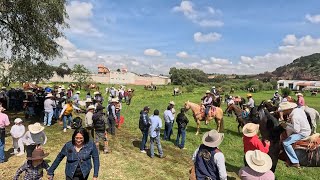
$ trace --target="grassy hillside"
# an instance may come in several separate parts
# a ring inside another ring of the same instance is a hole
[[[123,105],[122,115],[125,115],[125,123],[121,129],[116,131],[116,136],[110,136],[109,140],[112,153],[108,154],[100,154],[100,158],[101,164],[100,168],[99,179],[184,179],[188,179],[188,174],[191,164],[191,157],[195,149],[201,144],[201,140],[203,133],[216,127],[215,123],[211,122],[207,125],[201,124],[201,130],[200,135],[195,136],[196,124],[193,119],[191,110],[187,112],[190,121],[187,130],[186,150],[180,150],[174,146],[174,140],[170,142],[161,141],[166,158],[162,159],[158,158],[151,158],[145,154],[139,152],[139,146],[141,138],[141,133],[138,127],[139,112],[143,107],[147,105],[151,107],[151,113],[156,108],[163,112],[167,106],[169,101],[173,100],[176,104],[176,111],[179,112],[185,101],[199,102],[204,93],[207,89],[204,87],[196,88],[193,93],[184,93],[180,96],[172,97],[173,86],[159,87],[157,91],[148,91],[143,89],[143,87],[136,87],[130,86],[135,89],[135,95],[130,106]],[[229,179],[238,179],[237,173],[243,164],[243,148],[241,136],[237,132],[237,124],[234,117],[228,117],[224,116],[225,126],[225,138],[220,147],[226,158],[226,163]],[[46,158],[51,165],[53,161],[65,142],[71,140],[72,131],[70,130],[66,133],[62,133],[62,126],[56,123],[51,128],[44,128],[48,138],[48,142],[44,147],[45,151],[51,154]],[[303,179],[307,180],[318,179],[318,168],[303,168],[299,170],[285,167],[284,163],[280,161],[276,173],[277,179],[282,180],[290,179],[293,180]],[[12,179],[17,169],[25,161],[24,157],[20,157],[10,156],[8,162],[0,164],[0,180]],[[253,95],[257,104],[263,100],[268,99],[273,96],[273,91],[255,93]],[[308,94],[305,98],[308,105],[320,111],[319,97],[311,97]],[[55,173],[55,179],[65,179],[64,174],[65,160],[63,160]],[[11,147],[12,143],[11,137],[6,137],[6,150],[12,151]],[[11,122],[18,116],[22,116],[22,113],[10,113],[10,118]],[[235,92],[235,95],[239,95],[244,96],[247,92]],[[176,138],[177,128],[175,123],[173,139]],[[86,94],[82,93],[82,99]],[[223,104],[223,110],[227,107]],[[25,121],[25,126],[29,123]],[[104,87],[99,88],[104,90]]]

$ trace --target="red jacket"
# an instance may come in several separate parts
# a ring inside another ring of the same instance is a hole
[[[245,153],[250,150],[260,150],[262,152],[267,153],[269,152],[269,148],[270,144],[269,146],[267,143],[265,147],[263,144],[257,135],[256,135],[252,137],[249,137],[243,136],[244,152]]]

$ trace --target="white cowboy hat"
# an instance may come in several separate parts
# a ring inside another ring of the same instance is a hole
[[[87,107],[86,111],[93,109],[95,109],[95,106],[93,105],[91,105]]]
[[[87,98],[86,101],[87,102],[85,103],[92,102],[92,99],[91,98]]]
[[[270,170],[272,166],[272,161],[269,155],[260,151],[261,150],[255,150],[253,151],[247,151],[245,155],[245,158],[247,163],[249,167],[255,171],[260,173],[264,173]]]
[[[3,86],[1,89],[5,89],[7,88]]]
[[[45,98],[49,98],[54,96],[50,93],[48,93],[45,97]]]
[[[14,123],[18,124],[16,123],[21,123],[23,120],[21,118],[16,118],[14,121]]]
[[[219,133],[215,130],[212,130],[207,132],[203,135],[202,140],[202,141],[205,146],[212,147],[218,147],[221,143],[223,141],[224,135],[223,133]]]
[[[297,93],[296,96],[303,96],[303,94],[301,93]]]
[[[96,91],[92,94],[96,95],[101,94],[100,92]]]
[[[119,98],[113,98],[112,97],[111,102],[119,102],[118,99]]]
[[[80,94],[80,91],[76,91],[76,94]]]
[[[248,137],[252,137],[256,135],[257,134],[259,129],[259,125],[257,124],[251,123],[247,123],[243,128],[243,132],[244,136]]]
[[[233,97],[234,96],[229,96],[229,99],[232,99]]]
[[[174,105],[175,105],[174,101],[170,101],[169,104]]]
[[[213,89],[215,89],[215,86],[212,86]]]
[[[40,123],[33,123],[35,124],[30,124],[28,127],[28,131],[29,129],[30,133],[35,134],[39,133],[44,130],[44,129],[43,125],[42,127]]]
[[[279,107],[281,111],[282,111],[295,108],[297,107],[297,104],[296,103],[288,102],[283,102],[279,104]]]

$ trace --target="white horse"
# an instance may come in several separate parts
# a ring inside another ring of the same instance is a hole
[[[320,116],[318,111],[313,108],[306,106],[304,106],[304,111],[309,114],[313,128],[312,129],[312,133],[316,133],[317,124],[317,120],[319,123],[320,119]]]

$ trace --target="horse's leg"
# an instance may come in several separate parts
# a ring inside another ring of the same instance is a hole
[[[214,118],[216,123],[217,128],[217,132],[220,132],[220,130],[221,126],[220,128],[221,124],[220,126],[221,120],[217,118]]]
[[[197,130],[196,135],[200,134],[199,133],[200,125],[200,120],[197,119]]]

